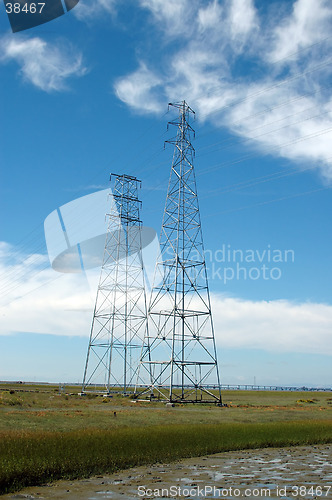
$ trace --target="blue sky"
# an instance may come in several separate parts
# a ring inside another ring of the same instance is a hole
[[[12,35],[4,7],[0,5],[0,161],[1,169],[0,302],[0,379],[29,379],[58,381],[81,380],[93,308],[93,296],[84,276],[58,274],[50,268],[44,236],[43,221],[55,209],[78,198],[108,187],[109,172],[128,173],[142,179],[143,221],[159,233],[172,155],[171,146],[164,148],[164,141],[172,135],[166,131],[167,121],[176,118],[166,104],[185,99],[196,112],[195,163],[216,330],[223,383],[254,383],[270,384],[331,386],[332,322],[331,283],[331,256],[332,104],[331,85],[332,5],[326,0],[264,1],[238,0],[128,0],[83,0],[69,13],[47,24]],[[226,250],[239,251],[228,260]]]

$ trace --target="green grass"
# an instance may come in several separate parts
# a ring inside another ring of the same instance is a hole
[[[133,403],[130,399],[118,396],[106,401],[101,397],[79,397],[77,388],[66,388],[71,393],[59,395],[56,387],[16,386],[0,386],[0,431],[18,430],[49,431],[56,430],[65,432],[82,428],[93,428],[104,429],[128,427],[138,427],[163,424],[217,423],[256,423],[320,419],[332,420],[332,393],[245,391],[226,391],[223,395],[224,402],[231,405],[227,408],[219,408],[212,405],[186,405],[167,410],[162,403]],[[114,419],[114,410],[118,414]],[[10,395],[10,390],[15,392]]]
[[[0,493],[15,491],[29,485],[35,485],[61,478],[74,478],[109,472],[136,465],[164,461],[222,451],[269,446],[284,446],[300,444],[332,442],[332,394],[327,392],[300,392],[226,391],[222,396],[228,408],[222,408],[211,405],[179,405],[174,408],[166,408],[163,403],[135,402],[117,395],[110,399],[91,396],[79,397],[77,387],[66,387],[67,393],[59,395],[57,386],[0,385]]]
[[[61,478],[72,479],[89,476],[93,474],[110,473],[117,470],[139,465],[173,461],[181,458],[232,450],[266,447],[277,447],[332,442],[332,423],[324,421],[292,422],[253,424],[233,424],[175,425],[114,429],[109,431],[95,429],[66,432],[10,432],[0,434],[0,494],[18,490],[26,486],[39,484]]]

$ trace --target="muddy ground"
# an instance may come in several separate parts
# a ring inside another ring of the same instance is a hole
[[[71,500],[136,499],[185,498],[189,499],[202,498],[215,498],[232,499],[242,497],[250,499],[254,498],[303,499],[332,499],[332,444],[296,447],[226,452],[197,458],[185,459],[176,463],[137,467],[109,475],[74,481],[59,481],[45,486],[28,488],[16,494],[4,495],[1,499],[66,499]]]

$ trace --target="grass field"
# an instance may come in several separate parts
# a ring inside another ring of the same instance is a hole
[[[66,387],[67,393],[60,394],[56,386],[0,385],[0,494],[61,477],[73,478],[108,472],[135,465],[175,459],[221,451],[260,447],[332,442],[332,392],[286,392],[241,391],[225,392],[223,398],[228,407],[223,408],[203,405],[181,405],[167,409],[163,403],[135,402],[128,398],[116,395],[111,399],[100,396],[77,396],[77,388]]]
[[[332,392],[300,392],[228,391],[223,394],[224,403],[228,404],[228,408],[200,405],[185,405],[167,409],[163,403],[134,402],[129,398],[115,395],[112,399],[91,396],[79,397],[77,387],[66,387],[67,393],[59,395],[58,387],[44,386],[23,386],[14,384],[10,386],[0,386],[0,431],[19,430],[51,430],[66,431],[88,428],[108,429],[123,426],[133,427],[159,424],[216,423],[236,422],[245,423],[255,423],[303,420],[332,420]]]

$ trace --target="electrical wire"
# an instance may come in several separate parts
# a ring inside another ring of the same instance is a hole
[[[200,171],[197,175],[198,176],[217,170],[221,168],[225,168],[233,165],[238,164],[246,160],[259,157],[268,155],[274,152],[284,148],[304,141],[305,140],[315,138],[321,136],[330,132],[332,132],[332,127],[322,130],[321,131],[306,135],[299,138],[283,144],[271,148],[266,148],[266,150],[260,153],[249,154],[234,160],[222,163],[217,164],[212,167],[209,167]]]
[[[309,70],[303,72],[299,72],[276,83],[268,87],[263,88],[257,91],[250,94],[245,97],[224,105],[218,108],[216,108],[209,114],[209,118],[214,114],[238,105],[243,103],[249,100],[260,96],[265,93],[275,89],[295,80],[303,76],[305,76],[316,71],[332,64],[332,58],[314,67]],[[203,96],[193,100],[194,103],[198,103]],[[223,88],[221,85],[220,90]]]
[[[315,189],[291,195],[270,200],[267,200],[263,202],[259,202],[254,204],[241,207],[233,208],[235,209],[230,209],[205,215],[202,218],[212,217],[216,215],[222,215],[238,211],[246,210],[257,207],[262,206],[273,203],[287,200],[299,197],[308,195],[326,190],[331,189],[332,186],[327,186]]]
[[[300,72],[285,79],[269,87],[266,87],[256,92],[250,94],[244,98],[241,99],[222,107],[218,108],[213,112],[220,112],[225,109],[235,106],[248,100],[259,96],[266,92],[281,86],[294,80],[302,76],[304,76],[321,69],[331,64],[332,60],[328,60],[323,63],[318,65],[313,68],[304,72]],[[321,131],[317,133],[307,135],[286,144],[280,145],[275,148],[272,148],[264,154],[269,154],[270,152],[295,143],[299,142],[308,138],[318,137],[318,136],[331,131],[331,129],[327,129]],[[258,116],[277,108],[287,104],[287,102],[294,102],[305,97],[309,95],[313,95],[322,91],[321,90],[311,93],[303,94],[302,96],[298,96],[290,100],[268,109],[248,116],[247,118]],[[218,165],[200,172],[199,175],[213,171],[213,170],[236,164],[240,162],[244,161],[249,158],[255,157],[255,155],[249,155],[236,160],[231,162],[227,162],[223,164]],[[134,169],[143,173],[148,171],[155,167],[156,165],[148,166],[146,161],[143,169]],[[153,124],[135,140],[133,144],[137,143],[137,142],[155,126]],[[293,57],[296,53],[300,52],[304,49],[302,49],[292,54],[274,62],[271,64],[276,64],[290,57]],[[332,37],[327,37],[321,41],[314,43],[311,47],[312,47],[324,42]],[[217,91],[222,89],[222,86],[219,86],[219,88],[215,88],[209,95],[214,95]],[[273,180],[280,177],[284,177],[287,175],[283,175],[278,177],[272,177],[269,179],[261,182],[266,182],[269,180]],[[15,256],[19,255],[21,252],[21,247],[15,252]],[[29,246],[29,243],[23,237],[23,241],[26,246]],[[91,178],[90,182],[96,178],[100,174],[96,174]],[[33,265],[35,262],[33,259],[29,261],[29,266]],[[167,181],[163,180],[157,185],[160,186]],[[154,156],[158,155],[160,151],[160,148],[154,154]],[[262,134],[264,135],[277,131],[275,130]],[[287,198],[282,198],[272,201],[278,201]],[[36,256],[36,262],[41,257]],[[30,232],[29,235],[33,233],[36,228]],[[165,116],[168,113],[166,112],[161,118]],[[310,47],[307,47],[305,50],[309,49]],[[42,271],[40,269],[37,274]],[[162,162],[163,165],[167,162]],[[302,195],[309,193],[311,192],[307,192]],[[252,140],[253,138],[251,138],[247,140]],[[210,149],[213,146],[209,146]],[[104,167],[102,171],[105,171]],[[288,174],[292,176],[292,173]],[[212,115],[210,113],[209,117]],[[281,128],[286,128],[286,126]],[[128,162],[126,166],[130,163]],[[289,117],[294,116],[290,115]],[[198,99],[197,97],[196,103]],[[219,141],[222,143],[223,141]],[[155,189],[155,187],[151,189]],[[15,271],[14,274],[15,277]]]

